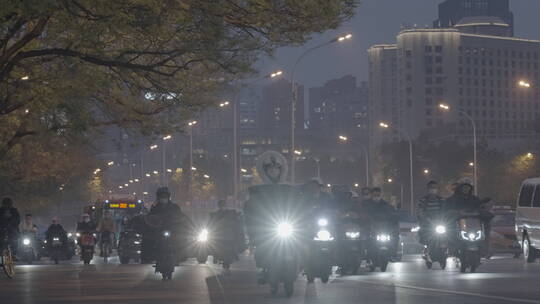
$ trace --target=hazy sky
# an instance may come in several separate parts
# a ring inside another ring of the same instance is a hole
[[[438,4],[444,0],[362,0],[362,4],[358,8],[355,17],[338,29],[314,36],[312,40],[302,47],[294,48],[285,48],[278,50],[274,59],[263,60],[260,64],[260,69],[262,74],[266,73],[277,68],[283,69],[289,78],[289,72],[296,59],[305,49],[331,39],[339,34],[351,32],[354,36],[353,40],[340,44],[336,44],[317,51],[303,60],[297,71],[297,80],[308,87],[319,86],[328,80],[350,74],[354,75],[360,80],[367,80],[367,50],[371,45],[383,43],[394,43],[396,35],[403,23],[416,24],[421,28],[427,24],[431,26],[437,15]],[[540,40],[540,0],[511,0],[511,8],[515,16],[515,36],[520,37]]]

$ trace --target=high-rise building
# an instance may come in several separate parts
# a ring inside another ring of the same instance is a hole
[[[451,29],[410,29],[399,32],[396,45],[374,46],[369,50],[370,72],[370,107],[373,124],[382,119],[392,124],[393,133],[375,128],[371,134],[374,141],[386,140],[402,138],[400,130],[415,139],[423,133],[455,134],[460,139],[469,141],[472,134],[470,122],[464,112],[475,121],[480,139],[497,148],[507,148],[530,144],[533,140],[537,140],[534,130],[535,123],[540,120],[540,41],[497,36],[476,34],[460,31],[459,26]],[[440,103],[447,103],[453,109],[448,113],[443,113],[438,107]]]
[[[291,82],[283,78],[273,81],[269,84],[263,87],[262,92],[262,101],[259,106],[258,115],[258,128],[265,129],[270,129],[274,130],[279,129],[289,130],[291,125],[291,97],[292,95]],[[302,85],[298,85],[298,96],[295,114],[296,129],[301,130],[305,128],[304,101],[304,88]]]
[[[514,28],[514,17],[512,12],[510,11],[509,0],[447,0],[440,4],[439,5],[439,18],[434,23],[434,28],[451,28],[462,22],[463,19],[469,17],[495,17],[497,18],[481,19],[475,19],[478,21],[475,26],[481,27],[495,23],[505,23],[508,30],[506,33],[510,36],[513,36]]]

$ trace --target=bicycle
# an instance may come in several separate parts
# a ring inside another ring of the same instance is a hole
[[[108,259],[111,251],[112,251],[112,233],[107,231],[101,232],[101,236],[100,240],[101,242],[100,247],[100,251],[101,255],[104,259],[104,264],[108,263]]]
[[[12,278],[15,274],[15,267],[11,247],[9,243],[8,233],[5,227],[2,231],[2,236],[0,246],[1,251],[0,260],[0,264],[2,267],[4,272],[8,278]]]

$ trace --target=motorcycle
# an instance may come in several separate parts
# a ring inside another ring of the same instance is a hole
[[[22,261],[31,264],[36,260],[39,260],[39,254],[36,250],[36,245],[38,241],[34,233],[23,233],[20,238],[19,251],[19,255]]]
[[[315,278],[320,278],[323,283],[327,283],[332,272],[332,265],[333,267],[332,259],[334,243],[334,232],[333,225],[329,222],[328,217],[322,216],[317,217],[317,222],[312,229],[314,231],[310,245],[305,271],[306,276],[309,283],[314,282]]]
[[[158,251],[156,260],[155,271],[157,273],[162,273],[162,281],[171,280],[174,269],[177,263],[178,258],[176,254],[177,246],[175,246],[175,239],[171,231],[166,230],[161,232],[160,237],[158,243]]]
[[[425,249],[423,257],[425,261],[427,269],[432,269],[433,263],[435,262],[439,263],[440,267],[444,270],[447,265],[447,259],[449,255],[448,246],[449,248],[448,237],[450,232],[446,230],[448,226],[443,223],[439,222],[432,222],[428,227],[429,231],[427,231],[429,238],[429,242]]]
[[[126,230],[121,233],[118,244],[118,253],[119,259],[121,264],[128,264],[133,259],[137,264],[140,260],[141,248],[141,244],[142,238],[140,234],[132,230]]]
[[[458,228],[457,257],[460,263],[460,270],[463,274],[469,269],[471,273],[474,273],[480,265],[481,259],[481,248],[485,239],[485,234],[484,227],[478,214],[471,213],[463,216],[458,221]]]
[[[379,268],[384,273],[387,269],[388,264],[391,260],[393,243],[391,230],[386,227],[388,225],[379,225],[379,227],[375,227],[372,231],[370,248],[368,250],[368,260],[369,270],[372,272]]]
[[[47,241],[47,246],[49,258],[56,264],[58,264],[64,252],[64,243],[61,236],[59,235],[51,235]]]
[[[270,285],[270,290],[272,295],[276,295],[282,282],[286,297],[291,297],[294,292],[294,284],[300,270],[299,259],[300,261],[300,251],[298,247],[299,242],[297,237],[298,228],[292,224],[284,221],[275,225],[271,238],[255,249],[260,252],[264,260],[263,264],[265,265],[264,270],[266,280]]]
[[[82,232],[80,238],[79,242],[81,258],[83,261],[85,265],[89,265],[91,261],[93,258],[96,241],[96,235],[91,232]]]
[[[342,223],[339,229],[339,235],[337,255],[339,269],[342,275],[352,274],[356,274],[361,265],[362,261],[366,258],[366,250],[369,236],[368,229],[360,224],[360,218],[358,213],[349,211],[342,216],[340,222]]]
[[[196,259],[199,264],[204,264],[208,261],[208,256],[211,255],[210,248],[209,232],[207,228],[202,228],[196,236],[195,241],[195,251],[194,255]]]

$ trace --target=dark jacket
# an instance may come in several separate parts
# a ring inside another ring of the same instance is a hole
[[[59,237],[63,240],[67,239],[67,233],[61,224],[53,224],[51,225],[50,225],[45,234],[47,240],[49,240],[53,237],[55,236]]]
[[[396,209],[388,202],[384,200],[376,201],[372,200],[364,201],[364,207],[372,222],[385,222],[394,225],[398,225],[399,220],[398,219],[398,215]]]
[[[429,194],[419,199],[418,208],[419,214],[417,215],[421,218],[430,218],[441,215],[445,212],[447,208],[445,200],[441,197],[437,195],[431,195]]]
[[[92,232],[96,231],[96,225],[94,222],[90,221],[91,222],[78,222],[77,225],[77,231],[80,232]]]
[[[11,207],[0,207],[0,228],[8,228],[8,230],[13,231],[18,231],[18,225],[19,227],[21,221],[19,212],[18,212],[17,208]]]

